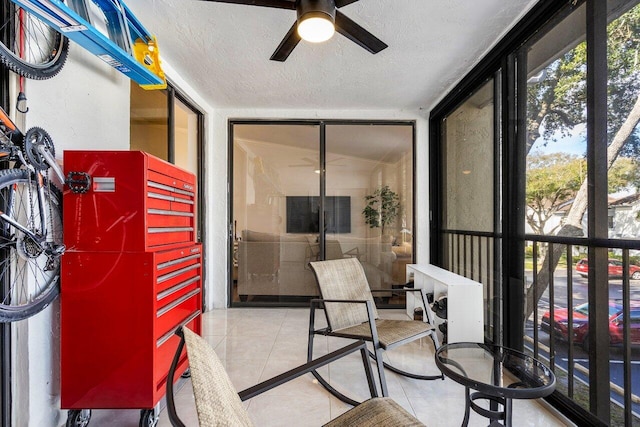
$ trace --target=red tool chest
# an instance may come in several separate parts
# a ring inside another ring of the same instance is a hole
[[[87,173],[92,180],[85,193],[79,193],[66,189],[63,202],[65,253],[63,257],[61,288],[61,404],[64,409],[154,408],[164,394],[166,377],[179,340],[174,331],[178,326],[186,325],[197,333],[201,332],[202,282],[202,253],[200,244],[195,243],[196,184],[194,175],[148,154],[136,151],[64,151],[65,172]],[[186,369],[187,361],[184,353],[178,371]]]

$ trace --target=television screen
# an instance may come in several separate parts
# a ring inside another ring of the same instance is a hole
[[[319,233],[319,210],[320,198],[317,196],[286,196],[286,233]],[[351,233],[351,221],[350,196],[327,196],[325,199],[325,214],[324,219],[326,232],[330,234],[345,233]]]

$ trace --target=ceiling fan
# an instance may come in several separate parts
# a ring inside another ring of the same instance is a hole
[[[389,46],[343,14],[338,9],[355,2],[359,0],[203,0],[217,2],[296,10],[297,14],[297,19],[277,48],[270,59],[282,62],[286,60],[301,39],[314,42],[321,42],[329,39],[336,31],[370,52],[376,54]]]

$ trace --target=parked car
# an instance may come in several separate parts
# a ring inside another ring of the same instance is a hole
[[[588,302],[574,307],[572,323],[573,325],[573,343],[581,345],[585,351],[589,351],[589,346],[588,337],[589,333],[588,312]],[[624,320],[622,312],[623,306],[617,302],[609,301],[609,322],[610,344],[615,345],[623,343],[623,330]],[[555,337],[568,341],[568,308],[558,308],[554,310],[554,323]],[[640,345],[640,306],[633,306],[630,311],[631,317],[630,332],[631,344],[636,345]],[[550,332],[549,318],[550,320],[550,312],[548,311],[542,315],[541,325],[541,329],[546,332]]]
[[[614,259],[608,259],[608,273],[609,277],[622,277],[623,273],[623,265],[621,261]],[[577,262],[576,267],[576,271],[583,277],[587,277],[588,273],[588,262],[587,258],[583,258]],[[631,279],[638,280],[640,279],[640,266],[629,264],[629,275]]]

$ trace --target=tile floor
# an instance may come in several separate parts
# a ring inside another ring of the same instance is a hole
[[[264,308],[247,309],[212,310],[203,315],[203,334],[222,360],[237,390],[242,390],[301,364],[306,361],[307,334],[309,309]],[[256,426],[319,426],[347,410],[349,406],[330,396],[309,374],[245,402],[250,415]],[[451,380],[424,381],[409,379],[386,371],[390,396],[426,424],[433,427],[460,426],[464,408],[464,388]],[[323,374],[337,388],[359,400],[367,398],[368,389],[358,353],[335,362],[322,370]],[[387,352],[389,359],[400,367],[434,373],[439,373],[433,361],[433,346],[430,339],[425,339]],[[514,401],[514,426],[572,426],[538,401]],[[136,427],[139,422],[139,410],[94,410],[89,427]],[[175,397],[179,415],[187,426],[198,426],[190,382],[186,381]],[[335,338],[317,337],[314,352],[320,355],[348,344],[347,340]],[[488,420],[472,413],[469,426],[486,426]],[[399,310],[381,310],[381,317],[402,318],[405,314]],[[165,409],[160,414],[159,427],[170,427]]]

